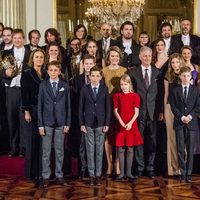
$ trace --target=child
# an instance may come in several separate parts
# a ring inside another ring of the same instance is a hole
[[[180,182],[191,182],[191,178],[193,167],[193,159],[194,143],[197,131],[198,131],[198,124],[197,115],[200,111],[200,94],[198,90],[195,86],[190,84],[191,78],[192,76],[190,67],[185,67],[185,66],[180,69],[179,78],[180,76],[181,85],[174,88],[172,97],[170,102],[172,111],[174,115],[174,127],[176,135],[176,139],[178,156],[179,165],[181,173]]]
[[[61,74],[61,64],[57,61],[51,61],[48,66],[48,70],[49,80],[45,81],[40,84],[38,99],[38,122],[39,132],[42,137],[42,170],[43,184],[44,188],[48,187],[49,183],[49,179],[51,174],[50,163],[50,159],[52,140],[52,136],[54,141],[55,159],[56,163],[55,164],[55,174],[58,184],[64,185],[64,182],[62,168],[64,156],[64,142],[65,134],[63,133],[68,133],[70,124],[70,105],[69,90],[66,82],[59,79],[59,75]]]
[[[131,173],[133,158],[133,146],[135,146],[143,144],[143,140],[138,129],[137,118],[139,114],[140,99],[139,95],[133,92],[132,83],[130,77],[126,74],[121,77],[120,82],[120,87],[122,91],[123,92],[114,94],[113,98],[114,106],[114,112],[117,119],[119,123],[117,128],[116,141],[116,145],[118,149],[118,152],[120,164],[120,174],[117,178],[117,180],[121,180],[124,176],[124,159],[125,147],[127,147],[126,168],[126,174],[127,178],[132,179],[136,178],[131,174]]]
[[[108,92],[108,88],[104,85],[100,84],[100,80],[102,79],[102,73],[100,69],[93,67],[90,71],[90,85],[84,85],[81,91],[80,97],[79,108],[79,120],[80,126],[81,131],[85,133],[86,150],[88,162],[88,170],[90,178],[90,185],[93,186],[96,180],[96,185],[101,185],[101,181],[100,179],[102,171],[102,163],[103,151],[105,135],[109,128],[110,118],[110,100]]]
[[[79,102],[80,92],[83,86],[86,84],[86,85],[90,83],[89,77],[90,69],[95,66],[95,57],[89,54],[85,54],[82,60],[84,72],[85,73],[75,76],[74,83],[74,87],[76,95],[77,96],[73,99],[72,104],[74,109],[72,110],[76,110],[78,108]],[[79,153],[80,153],[81,167],[80,174],[79,178],[82,179],[84,178],[87,166],[86,155],[86,154],[85,135],[83,133],[81,136],[80,148]],[[77,119],[78,117],[78,109],[76,112],[72,112],[73,114],[72,118],[73,117],[76,117],[75,115],[77,115],[77,117],[73,122],[75,122],[74,126],[75,126],[72,131],[76,129],[78,121]],[[80,130],[81,129],[77,130],[80,131]]]

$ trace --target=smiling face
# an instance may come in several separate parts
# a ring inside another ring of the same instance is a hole
[[[47,34],[47,39],[48,43],[53,42],[54,42],[56,38],[55,35],[54,35],[49,32]]]
[[[120,80],[120,87],[123,93],[129,93],[131,91],[130,86],[130,84],[122,80]]]
[[[82,27],[78,29],[75,34],[76,37],[81,40],[84,38],[85,32],[84,28]]]
[[[58,46],[55,46],[53,45],[49,47],[49,52],[48,50],[49,57],[53,60],[57,60],[59,55],[59,51]]]
[[[32,32],[31,35],[30,44],[35,47],[37,47],[39,43],[40,37],[37,33]]]
[[[13,43],[14,47],[18,48],[22,48],[24,45],[24,38],[22,34],[20,33],[15,33],[12,38]]]
[[[191,29],[191,22],[188,20],[183,20],[181,23],[182,34],[183,33],[185,35],[189,34]]]
[[[183,49],[182,52],[182,56],[185,61],[190,61],[192,56],[192,53],[190,49]]]
[[[85,59],[83,65],[84,70],[86,74],[89,74],[91,68],[95,66],[95,64],[94,59]]]
[[[171,26],[164,26],[162,29],[162,33],[161,33],[163,38],[165,38],[166,39],[171,37],[172,35],[172,31],[170,27]]]
[[[143,66],[146,67],[150,66],[152,59],[152,51],[150,50],[144,50],[146,51],[142,51],[139,55],[139,57]]]
[[[3,37],[2,35],[3,40],[6,45],[12,44],[12,34],[11,30],[7,29],[6,28],[3,32]]]
[[[109,56],[109,58],[110,64],[114,66],[114,65],[118,65],[120,61],[120,56],[118,52],[114,51],[110,51]]]
[[[111,26],[108,24],[102,24],[101,27],[100,32],[103,37],[106,38],[110,37],[111,33]]]
[[[149,38],[147,34],[140,34],[139,38],[139,42],[141,46],[143,46],[147,45],[148,41],[149,43]]]

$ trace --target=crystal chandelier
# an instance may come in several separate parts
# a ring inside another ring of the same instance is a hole
[[[143,7],[145,3],[145,0],[88,0],[88,1],[91,5],[91,7],[87,9],[87,12],[85,12],[86,19],[87,19],[90,25],[94,27],[99,28],[100,24],[104,23],[108,23],[112,25],[114,29],[119,29],[120,26],[123,22],[128,21],[135,23],[140,16],[143,10]]]

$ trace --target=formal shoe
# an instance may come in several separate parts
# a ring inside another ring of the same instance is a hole
[[[151,178],[155,178],[156,175],[155,175],[154,171],[149,171],[147,174],[148,177]]]
[[[50,182],[49,183],[49,179],[43,179],[42,184],[43,188],[47,188],[48,187]]]
[[[179,179],[180,181],[180,183],[185,183],[186,181],[186,180],[185,176],[183,176],[181,175]]]
[[[85,172],[81,171],[79,175],[79,179],[82,180],[83,180],[85,176]]]
[[[116,180],[123,180],[124,179],[124,175],[118,175],[116,178]]]
[[[133,181],[137,179],[137,177],[132,175],[128,175],[126,176],[129,181]]]
[[[100,177],[96,177],[96,185],[99,186],[101,185],[101,178]]]
[[[143,174],[143,172],[142,171],[138,171],[135,175],[136,178],[138,178],[142,176]]]
[[[25,155],[21,153],[20,152],[19,157],[23,158]]]
[[[106,179],[112,178],[112,174],[107,174],[105,175]]]
[[[56,184],[65,186],[69,185],[65,182],[64,178],[56,178]]]
[[[10,153],[9,152],[8,157],[14,157],[18,156],[18,153],[16,152],[12,153]]]
[[[89,184],[90,186],[94,186],[95,182],[95,181],[94,177],[89,177]]]
[[[34,187],[37,188],[42,188],[43,187],[43,183],[42,180],[38,179],[40,180],[35,180],[34,183],[35,183]]]
[[[192,182],[192,178],[191,175],[188,175],[186,178],[186,182],[191,183]]]

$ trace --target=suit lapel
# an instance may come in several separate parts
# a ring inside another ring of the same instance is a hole
[[[183,95],[182,86],[179,86],[178,89],[178,95],[179,95],[182,102],[184,103],[184,99]]]
[[[94,95],[91,84],[89,84],[88,87],[89,93],[91,97],[93,100],[93,101],[97,101],[96,100],[94,96]]]
[[[53,91],[53,89],[51,85],[50,80],[47,81],[47,86],[48,90],[47,91],[52,98],[54,99],[55,97]]]
[[[142,83],[144,88],[145,88],[145,91],[146,89],[147,91],[146,86],[142,72],[142,68],[141,65],[138,69],[138,75],[139,79]]]
[[[189,88],[186,101],[186,104],[189,102],[192,97],[192,94],[193,88],[190,84]]]

